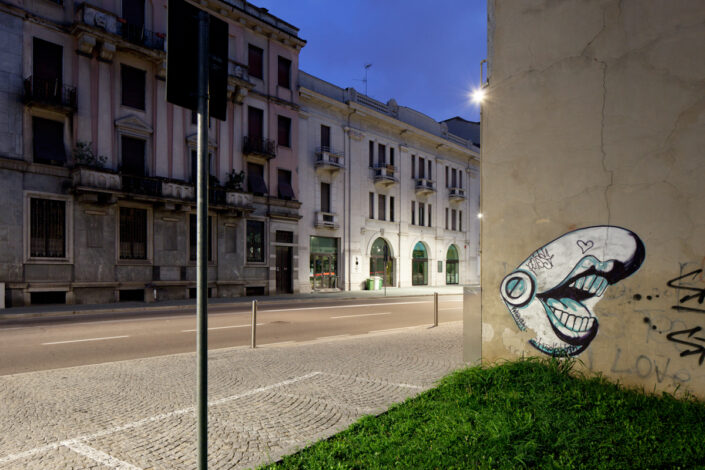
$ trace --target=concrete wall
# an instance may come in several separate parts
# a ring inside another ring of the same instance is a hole
[[[482,304],[483,360],[488,362],[525,355],[569,354],[578,356],[587,368],[628,384],[644,386],[648,390],[672,390],[678,386],[705,397],[705,335],[701,332],[705,324],[705,223],[703,175],[705,168],[705,29],[702,1],[577,0],[489,1],[489,89],[482,116],[483,202]]]

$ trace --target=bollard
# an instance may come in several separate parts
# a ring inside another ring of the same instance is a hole
[[[434,325],[432,326],[437,327],[438,325],[438,293],[434,291]]]
[[[251,348],[256,348],[256,334],[257,300],[253,300],[252,303],[251,327]]]

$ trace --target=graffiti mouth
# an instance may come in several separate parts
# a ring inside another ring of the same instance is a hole
[[[572,276],[556,287],[546,292],[536,295],[543,304],[555,334],[566,343],[574,345],[587,345],[596,334],[598,327],[598,322],[596,317],[584,303],[588,299],[602,296],[610,283],[606,277],[607,273],[599,273],[592,267],[586,271]]]

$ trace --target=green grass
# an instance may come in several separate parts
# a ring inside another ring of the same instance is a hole
[[[379,417],[364,417],[345,431],[266,468],[347,469],[402,468],[426,469],[469,468],[583,468],[587,469],[606,468],[620,469],[631,468],[705,468],[705,404],[689,398],[679,400],[670,395],[654,396],[613,384],[600,377],[587,378],[572,370],[572,361],[526,359],[487,368],[476,367],[454,373],[442,380],[439,386],[392,408]]]

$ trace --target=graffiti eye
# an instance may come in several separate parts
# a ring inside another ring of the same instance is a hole
[[[501,288],[501,295],[507,303],[515,307],[520,308],[528,304],[533,298],[535,290],[535,284],[533,279],[528,273],[521,271],[515,271],[510,274],[502,281]]]

